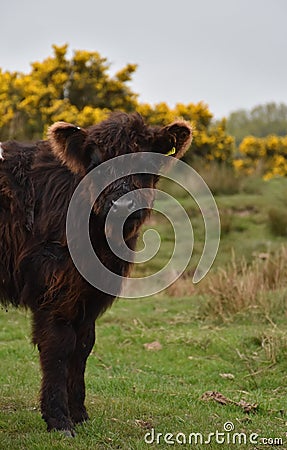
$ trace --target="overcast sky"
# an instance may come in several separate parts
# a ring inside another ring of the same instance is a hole
[[[250,108],[255,105],[272,101],[287,103],[287,0],[141,0],[122,0],[118,1],[104,0],[46,0],[1,0],[0,38],[0,67],[4,70],[29,71],[29,62],[43,59],[52,54],[51,45],[69,43],[70,49],[85,49],[98,51],[112,63],[111,72],[115,72],[127,63],[135,63],[139,65],[132,82],[132,89],[140,95],[140,100],[154,104],[163,101],[172,106],[179,101],[185,103],[203,101],[208,104],[215,117],[220,117],[240,108]]]

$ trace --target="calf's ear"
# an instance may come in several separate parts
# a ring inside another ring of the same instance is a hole
[[[177,158],[181,158],[191,145],[192,137],[192,127],[188,122],[184,121],[177,121],[160,129],[156,133],[153,147],[153,151],[165,154],[167,156],[173,156]]]
[[[64,164],[74,173],[84,173],[88,163],[88,156],[85,152],[84,144],[87,136],[86,130],[69,123],[63,122],[56,122],[48,129],[48,138],[53,152],[61,161]]]

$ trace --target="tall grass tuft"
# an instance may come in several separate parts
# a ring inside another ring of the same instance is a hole
[[[233,257],[227,269],[220,269],[215,273],[210,275],[208,282],[202,289],[208,296],[208,300],[205,306],[204,315],[224,321],[232,319],[235,316],[242,313],[254,313],[271,320],[286,314],[287,298],[287,247],[283,247],[273,255],[269,254],[260,254],[248,265],[244,258],[237,262]]]
[[[215,162],[211,162],[208,166],[203,167],[197,166],[195,168],[202,177],[207,184],[213,195],[232,195],[236,194],[240,192],[242,179],[238,174],[233,167],[227,164],[219,164]]]

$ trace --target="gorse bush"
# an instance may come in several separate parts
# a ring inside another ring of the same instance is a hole
[[[226,125],[224,120],[215,125],[212,121],[213,117],[207,105],[202,102],[185,104],[178,103],[172,108],[163,102],[153,106],[138,101],[138,94],[134,93],[129,84],[136,69],[137,64],[128,64],[113,75],[110,74],[111,64],[96,51],[75,50],[72,57],[68,57],[68,45],[59,46],[53,45],[53,55],[41,61],[32,63],[30,72],[26,74],[19,72],[14,73],[0,71],[0,130],[1,140],[10,139],[17,139],[30,140],[42,138],[48,126],[57,121],[65,121],[84,127],[97,123],[104,119],[109,112],[117,110],[124,111],[128,113],[136,111],[140,113],[150,125],[165,125],[179,118],[192,122],[194,130],[193,149],[186,157],[189,164],[193,159],[197,155],[207,161],[231,161],[234,148],[234,139],[226,131]]]
[[[130,82],[137,68],[137,64],[128,64],[112,75],[110,71],[111,65],[106,57],[101,56],[97,51],[77,50],[69,57],[67,44],[61,46],[53,45],[53,54],[42,61],[32,62],[30,73],[0,71],[0,140],[13,139],[31,140],[43,138],[48,126],[57,121],[65,121],[84,127],[100,122],[112,111],[139,112],[150,125],[165,125],[179,118],[192,122],[193,128],[192,152],[188,152],[185,159],[187,163],[194,164],[195,158],[200,158],[202,166],[207,166],[207,181],[214,193],[237,193],[238,181],[235,173],[263,175],[265,179],[287,175],[287,136],[283,136],[286,110],[283,106],[277,110],[276,105],[271,105],[265,110],[273,116],[275,110],[280,126],[271,129],[267,137],[254,137],[252,129],[238,141],[238,128],[242,128],[240,121],[235,128],[230,126],[231,115],[229,121],[225,119],[215,122],[207,104],[203,102],[183,104],[178,102],[172,109],[164,101],[154,105],[139,102],[139,95],[131,90]],[[218,172],[209,164],[213,162],[220,163],[219,170],[223,175],[218,178]],[[236,172],[232,175],[226,174],[227,166],[234,166]],[[233,129],[239,145],[236,153],[235,137],[227,131]]]
[[[287,136],[283,136],[269,135],[269,136],[262,138],[251,136],[246,136],[242,141],[239,147],[240,158],[238,158],[233,162],[236,169],[250,175],[253,174],[262,175],[265,180],[267,180],[277,176],[287,176]]]

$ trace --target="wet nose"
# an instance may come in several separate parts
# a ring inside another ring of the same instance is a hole
[[[132,199],[124,198],[120,198],[117,200],[112,202],[111,212],[120,216],[127,216],[132,213],[135,209],[135,201]]]

